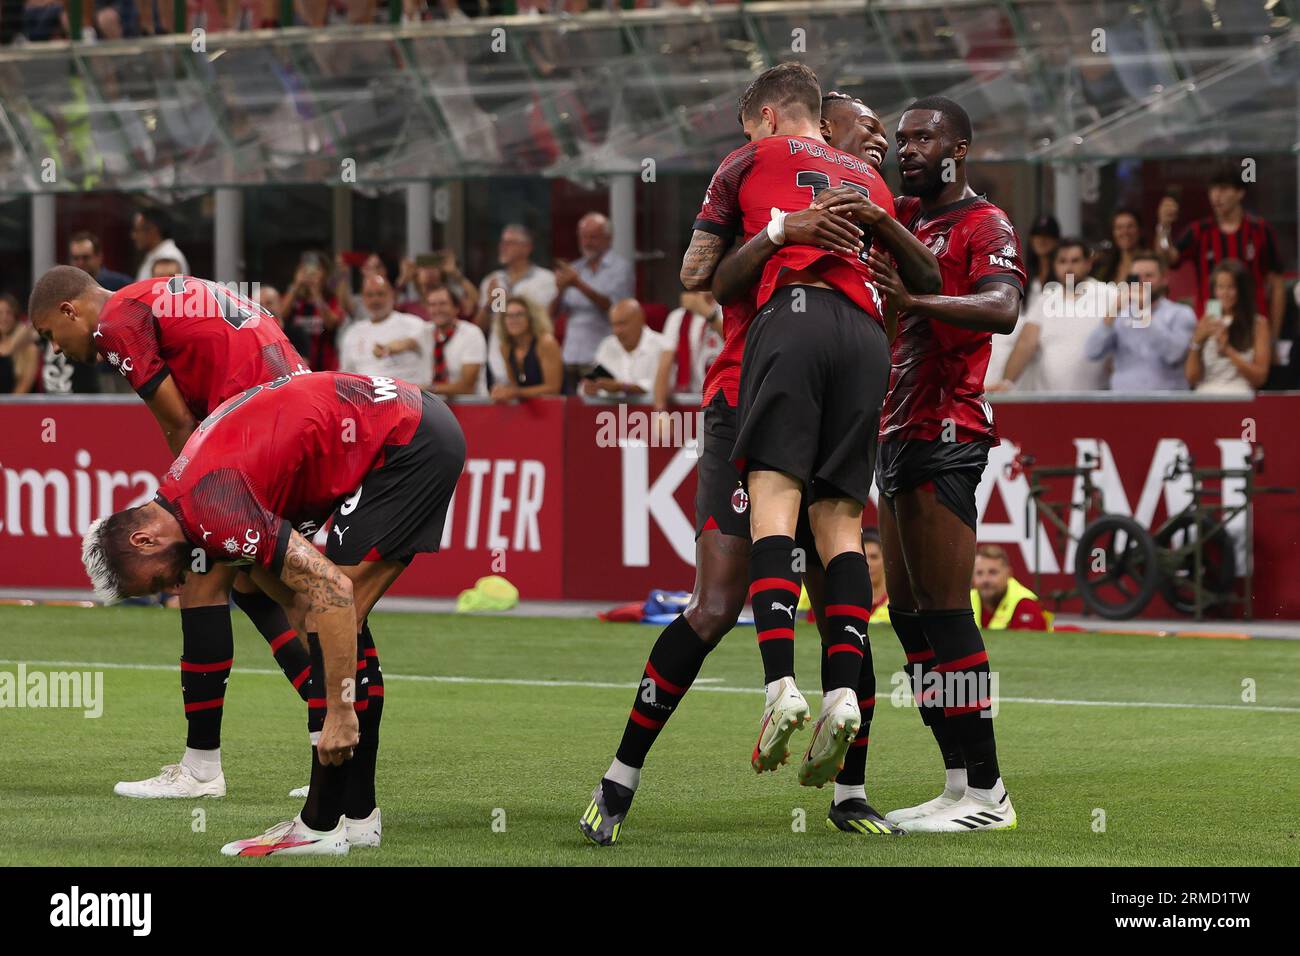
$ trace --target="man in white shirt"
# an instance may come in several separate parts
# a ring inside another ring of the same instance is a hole
[[[176,262],[180,274],[190,274],[190,268],[187,259],[169,235],[169,223],[165,214],[156,209],[143,209],[136,212],[132,220],[130,234],[137,251],[144,255],[136,275],[137,281],[154,278],[154,261],[162,258]]]
[[[721,308],[710,292],[684,292],[679,299],[682,306],[667,315],[661,334],[673,356],[667,371],[666,393],[701,393],[706,372],[723,347]],[[683,366],[683,355],[687,360]]]
[[[1090,335],[1112,309],[1112,295],[1107,285],[1089,277],[1092,262],[1091,251],[1082,239],[1068,238],[1061,241],[1055,253],[1054,268],[1057,281],[1045,285],[1024,316],[1001,382],[989,387],[987,391],[1003,391],[1014,388],[1020,391],[1082,392],[1104,390],[1109,382],[1105,363],[1087,358],[1087,343]]]
[[[428,390],[445,397],[459,395],[487,396],[486,373],[487,343],[482,331],[475,323],[458,319],[456,303],[446,285],[429,289],[423,302],[430,317],[433,334],[433,380]]]
[[[585,395],[630,396],[650,396],[662,361],[671,357],[672,345],[663,336],[646,327],[645,316],[641,306],[635,299],[625,299],[615,303],[610,313],[611,334],[600,343],[595,352],[595,363],[610,374],[583,381],[581,388]]]
[[[489,273],[481,282],[477,324],[488,336],[489,368],[494,381],[506,381],[508,377],[493,324],[494,315],[505,310],[507,297],[520,295],[545,310],[549,310],[557,294],[556,276],[552,271],[535,265],[531,260],[534,246],[531,232],[521,224],[510,224],[503,229],[499,243],[498,255],[502,268]]]
[[[401,379],[420,387],[427,387],[432,381],[433,334],[431,326],[414,315],[394,311],[395,292],[385,275],[379,273],[367,275],[362,288],[362,299],[369,318],[354,320],[345,327],[338,344],[340,371]]]
[[[596,347],[610,334],[609,312],[614,302],[635,296],[635,278],[631,263],[611,250],[612,228],[607,218],[600,213],[589,212],[578,222],[578,241],[583,256],[571,264],[562,261],[557,264],[555,275],[560,294],[552,307],[553,312],[563,312],[567,316],[564,335],[563,358],[569,380],[574,381],[594,363]]]

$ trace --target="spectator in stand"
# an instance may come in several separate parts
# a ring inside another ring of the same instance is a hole
[[[1267,379],[1270,364],[1271,342],[1268,319],[1256,311],[1257,298],[1253,294],[1252,277],[1246,266],[1237,260],[1229,259],[1220,263],[1211,274],[1211,290],[1213,295],[1195,328],[1186,358],[1185,371],[1187,380],[1198,393],[1251,396]]]
[[[977,547],[971,594],[972,607],[982,630],[1003,629],[1048,631],[1053,628],[1036,594],[1012,576],[1010,562],[1005,550],[1000,545],[982,544]]]
[[[309,350],[310,342],[306,335],[299,329],[292,326],[286,328],[284,318],[285,301],[283,295],[276,287],[259,283],[257,288],[256,301],[270,314],[285,333],[296,351],[301,355],[306,355]]]
[[[659,405],[659,393],[662,386],[665,402],[669,393],[687,393],[698,394],[702,392],[705,373],[721,350],[723,342],[721,308],[709,291],[697,292],[684,292],[680,298],[680,306],[669,314],[660,333],[673,350],[672,359],[665,368],[662,383],[657,383],[655,404]]]
[[[292,284],[287,292],[283,318],[288,337],[296,343],[302,340],[308,347],[300,353],[314,371],[333,371],[339,368],[336,335],[344,317],[337,295],[332,293],[325,258],[318,253],[308,252],[302,256]]]
[[[386,277],[372,273],[363,283],[362,296],[369,318],[350,323],[339,338],[339,371],[401,379],[421,388],[431,385],[432,353],[430,326],[419,317],[394,310],[395,294]]]
[[[1085,350],[1087,339],[1112,307],[1112,299],[1105,285],[1090,278],[1091,250],[1083,239],[1067,238],[1059,242],[1054,261],[1056,281],[1046,284],[1024,317],[1001,382],[988,387],[987,391],[1003,391],[1018,388],[1023,391],[1085,392],[1105,389],[1107,377],[1103,363],[1088,360]]]
[[[486,380],[487,343],[484,333],[475,323],[458,318],[457,309],[449,289],[443,285],[429,291],[425,301],[426,309],[431,318],[433,337],[432,383],[429,390],[444,397],[461,396],[487,397]]]
[[[183,274],[181,270],[180,265],[176,260],[168,258],[159,258],[154,260],[153,267],[152,278],[157,279],[167,279],[179,274]]]
[[[1030,231],[1026,262],[1029,285],[1022,303],[1022,311],[1026,311],[1030,303],[1047,283],[1052,281],[1054,259],[1061,236],[1060,226],[1052,215],[1042,215],[1034,223]]]
[[[1110,222],[1110,238],[1102,247],[1097,257],[1097,262],[1092,274],[1099,282],[1122,283],[1129,281],[1135,255],[1142,248],[1141,221],[1137,212],[1131,208],[1122,207],[1113,211]]]
[[[534,245],[532,235],[525,226],[518,224],[506,225],[501,234],[498,251],[499,261],[502,267],[488,274],[481,283],[478,299],[477,325],[489,335],[488,348],[489,373],[493,382],[506,380],[507,372],[502,362],[500,344],[492,334],[492,314],[504,310],[507,298],[516,295],[525,297],[548,311],[557,294],[556,274],[531,262]]]
[[[170,259],[177,263],[179,272],[187,275],[190,271],[188,261],[177,245],[170,237],[170,221],[164,212],[156,208],[149,207],[138,210],[134,215],[131,228],[131,237],[136,250],[144,256],[135,276],[138,281],[154,277],[154,261],[161,258]]]
[[[508,371],[509,379],[495,383],[491,392],[492,401],[504,402],[546,395],[560,395],[563,383],[563,364],[561,347],[553,334],[550,319],[542,309],[523,297],[516,296],[508,299],[504,313],[497,313],[495,335],[501,343],[503,363]]]
[[[567,390],[571,391],[578,379],[587,372],[595,361],[596,348],[611,332],[609,313],[614,302],[634,297],[635,277],[631,263],[611,250],[612,228],[607,217],[597,212],[589,212],[579,220],[577,231],[581,257],[573,263],[557,262],[555,277],[559,295],[551,305],[552,313],[563,312],[567,316],[563,349]]]
[[[673,345],[646,325],[644,311],[636,299],[624,299],[614,304],[610,312],[611,334],[600,343],[595,353],[596,366],[582,382],[582,394],[625,397],[650,396],[662,362],[673,353]]]
[[[1176,241],[1171,241],[1172,227],[1179,217],[1179,202],[1171,196],[1162,198],[1157,213],[1156,246],[1173,268],[1186,256],[1191,258],[1196,271],[1197,283],[1196,312],[1203,315],[1207,303],[1214,295],[1211,285],[1211,276],[1219,264],[1230,259],[1241,261],[1248,271],[1255,297],[1253,310],[1268,317],[1270,334],[1275,340],[1280,332],[1285,306],[1285,288],[1281,274],[1283,270],[1275,232],[1270,224],[1262,218],[1245,212],[1243,203],[1247,190],[1240,170],[1225,166],[1211,178],[1208,191],[1212,215],[1190,224]]]
[[[20,306],[15,297],[8,293],[2,293],[0,297],[0,394],[26,394],[32,392],[36,379],[39,357],[38,337],[28,323],[20,321]]]
[[[454,251],[444,249],[439,253],[422,254],[413,259],[402,259],[397,286],[398,293],[407,297],[399,301],[398,309],[419,316],[427,321],[432,321],[425,308],[425,300],[429,292],[436,288],[446,287],[451,293],[459,318],[472,320],[477,310],[478,290],[459,270]]]
[[[1163,259],[1151,250],[1138,250],[1133,254],[1130,270],[1138,286],[1125,285],[1125,300],[1118,309],[1110,310],[1088,337],[1085,349],[1089,361],[1113,361],[1109,385],[1112,391],[1138,392],[1187,390],[1188,386],[1184,366],[1197,322],[1195,313],[1190,307],[1167,299],[1166,269]],[[1136,291],[1140,301],[1131,301]]]
[[[100,39],[109,40],[140,36],[142,33],[139,10],[135,0],[95,0],[95,32]],[[112,289],[100,282],[101,287]],[[148,8],[152,11],[152,2]]]
[[[110,291],[116,291],[136,280],[128,275],[105,268],[103,262],[102,248],[98,236],[88,231],[78,231],[69,239],[69,263],[83,270],[96,279],[99,285]]]

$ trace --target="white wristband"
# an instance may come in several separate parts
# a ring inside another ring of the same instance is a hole
[[[784,222],[787,214],[783,211],[775,207],[771,208],[771,219],[767,226],[767,234],[769,238],[775,245],[780,246],[784,245],[785,240],[784,229]]]

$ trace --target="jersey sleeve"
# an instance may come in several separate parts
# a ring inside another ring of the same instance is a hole
[[[972,227],[967,240],[968,274],[972,289],[977,290],[990,282],[1002,282],[1017,288],[1023,296],[1026,284],[1026,275],[1021,255],[1018,236],[1008,219],[1000,212],[980,218]]]
[[[290,524],[266,508],[246,477],[235,468],[222,468],[203,476],[191,491],[182,511],[186,518],[186,530],[192,542],[202,547],[212,560],[230,563],[258,564],[280,573],[292,528]]]
[[[692,228],[720,236],[729,242],[740,232],[743,216],[740,201],[740,189],[753,167],[756,153],[755,145],[750,143],[734,151],[725,158],[714,173],[699,212]]]
[[[1281,273],[1283,269],[1282,262],[1275,230],[1268,221],[1260,219],[1260,228],[1263,246],[1258,252],[1259,260],[1261,264],[1263,273]]]
[[[101,314],[95,333],[96,346],[105,359],[122,373],[132,388],[143,398],[149,399],[171,372],[162,357],[158,331],[158,321],[149,302],[138,298],[126,298],[115,302],[110,300]]]

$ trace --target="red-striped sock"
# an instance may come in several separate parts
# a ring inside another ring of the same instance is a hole
[[[751,584],[749,593],[764,670],[764,684],[769,685],[782,678],[794,676],[794,619],[801,589],[800,574],[794,570],[794,540],[787,536],[770,536],[751,543]]]
[[[639,769],[643,766],[648,752],[694,680],[712,646],[702,641],[684,617],[679,615],[660,634],[650,652],[616,756],[618,761],[629,767]]]
[[[941,700],[931,691],[925,696],[935,680],[930,676],[937,662],[934,651],[926,635],[919,612],[891,607],[889,612],[892,625],[906,655],[906,673],[923,722],[932,732],[947,771],[963,770],[965,766],[963,753],[954,728],[945,719]]]
[[[298,693],[305,700],[305,686],[310,666],[310,658],[307,650],[290,626],[283,609],[274,599],[259,591],[247,593],[232,590],[231,595],[234,604],[244,612],[267,643],[277,664]]]
[[[867,640],[867,622],[870,616],[871,592],[870,574],[862,552],[843,552],[830,561],[825,570],[825,622],[823,644],[826,656],[823,672],[823,693],[840,688],[858,688],[862,669],[871,669],[870,650]]]
[[[362,819],[369,816],[376,806],[376,767],[384,700],[384,687],[378,653],[367,622],[358,636],[358,680],[356,709],[358,713],[360,741],[351,760],[347,762],[348,773],[344,805],[346,815],[354,819]]]
[[[320,831],[331,831],[337,826],[344,809],[349,761],[337,766],[320,764],[315,744],[323,727],[327,709],[324,681],[324,668],[322,652],[317,633],[308,633],[308,648],[311,664],[311,674],[307,680],[308,728],[312,744],[312,758],[309,792],[299,817],[307,827]]]
[[[219,748],[225,689],[233,662],[233,637],[228,604],[185,608],[180,611],[184,649],[180,663],[182,693],[187,724],[187,747],[196,750],[214,750]]]
[[[934,670],[943,676],[943,714],[961,748],[970,788],[991,789],[1000,776],[996,750],[993,722],[990,716],[990,670],[983,638],[970,608],[944,610],[920,611],[919,616],[927,638],[935,652],[936,663]]]

